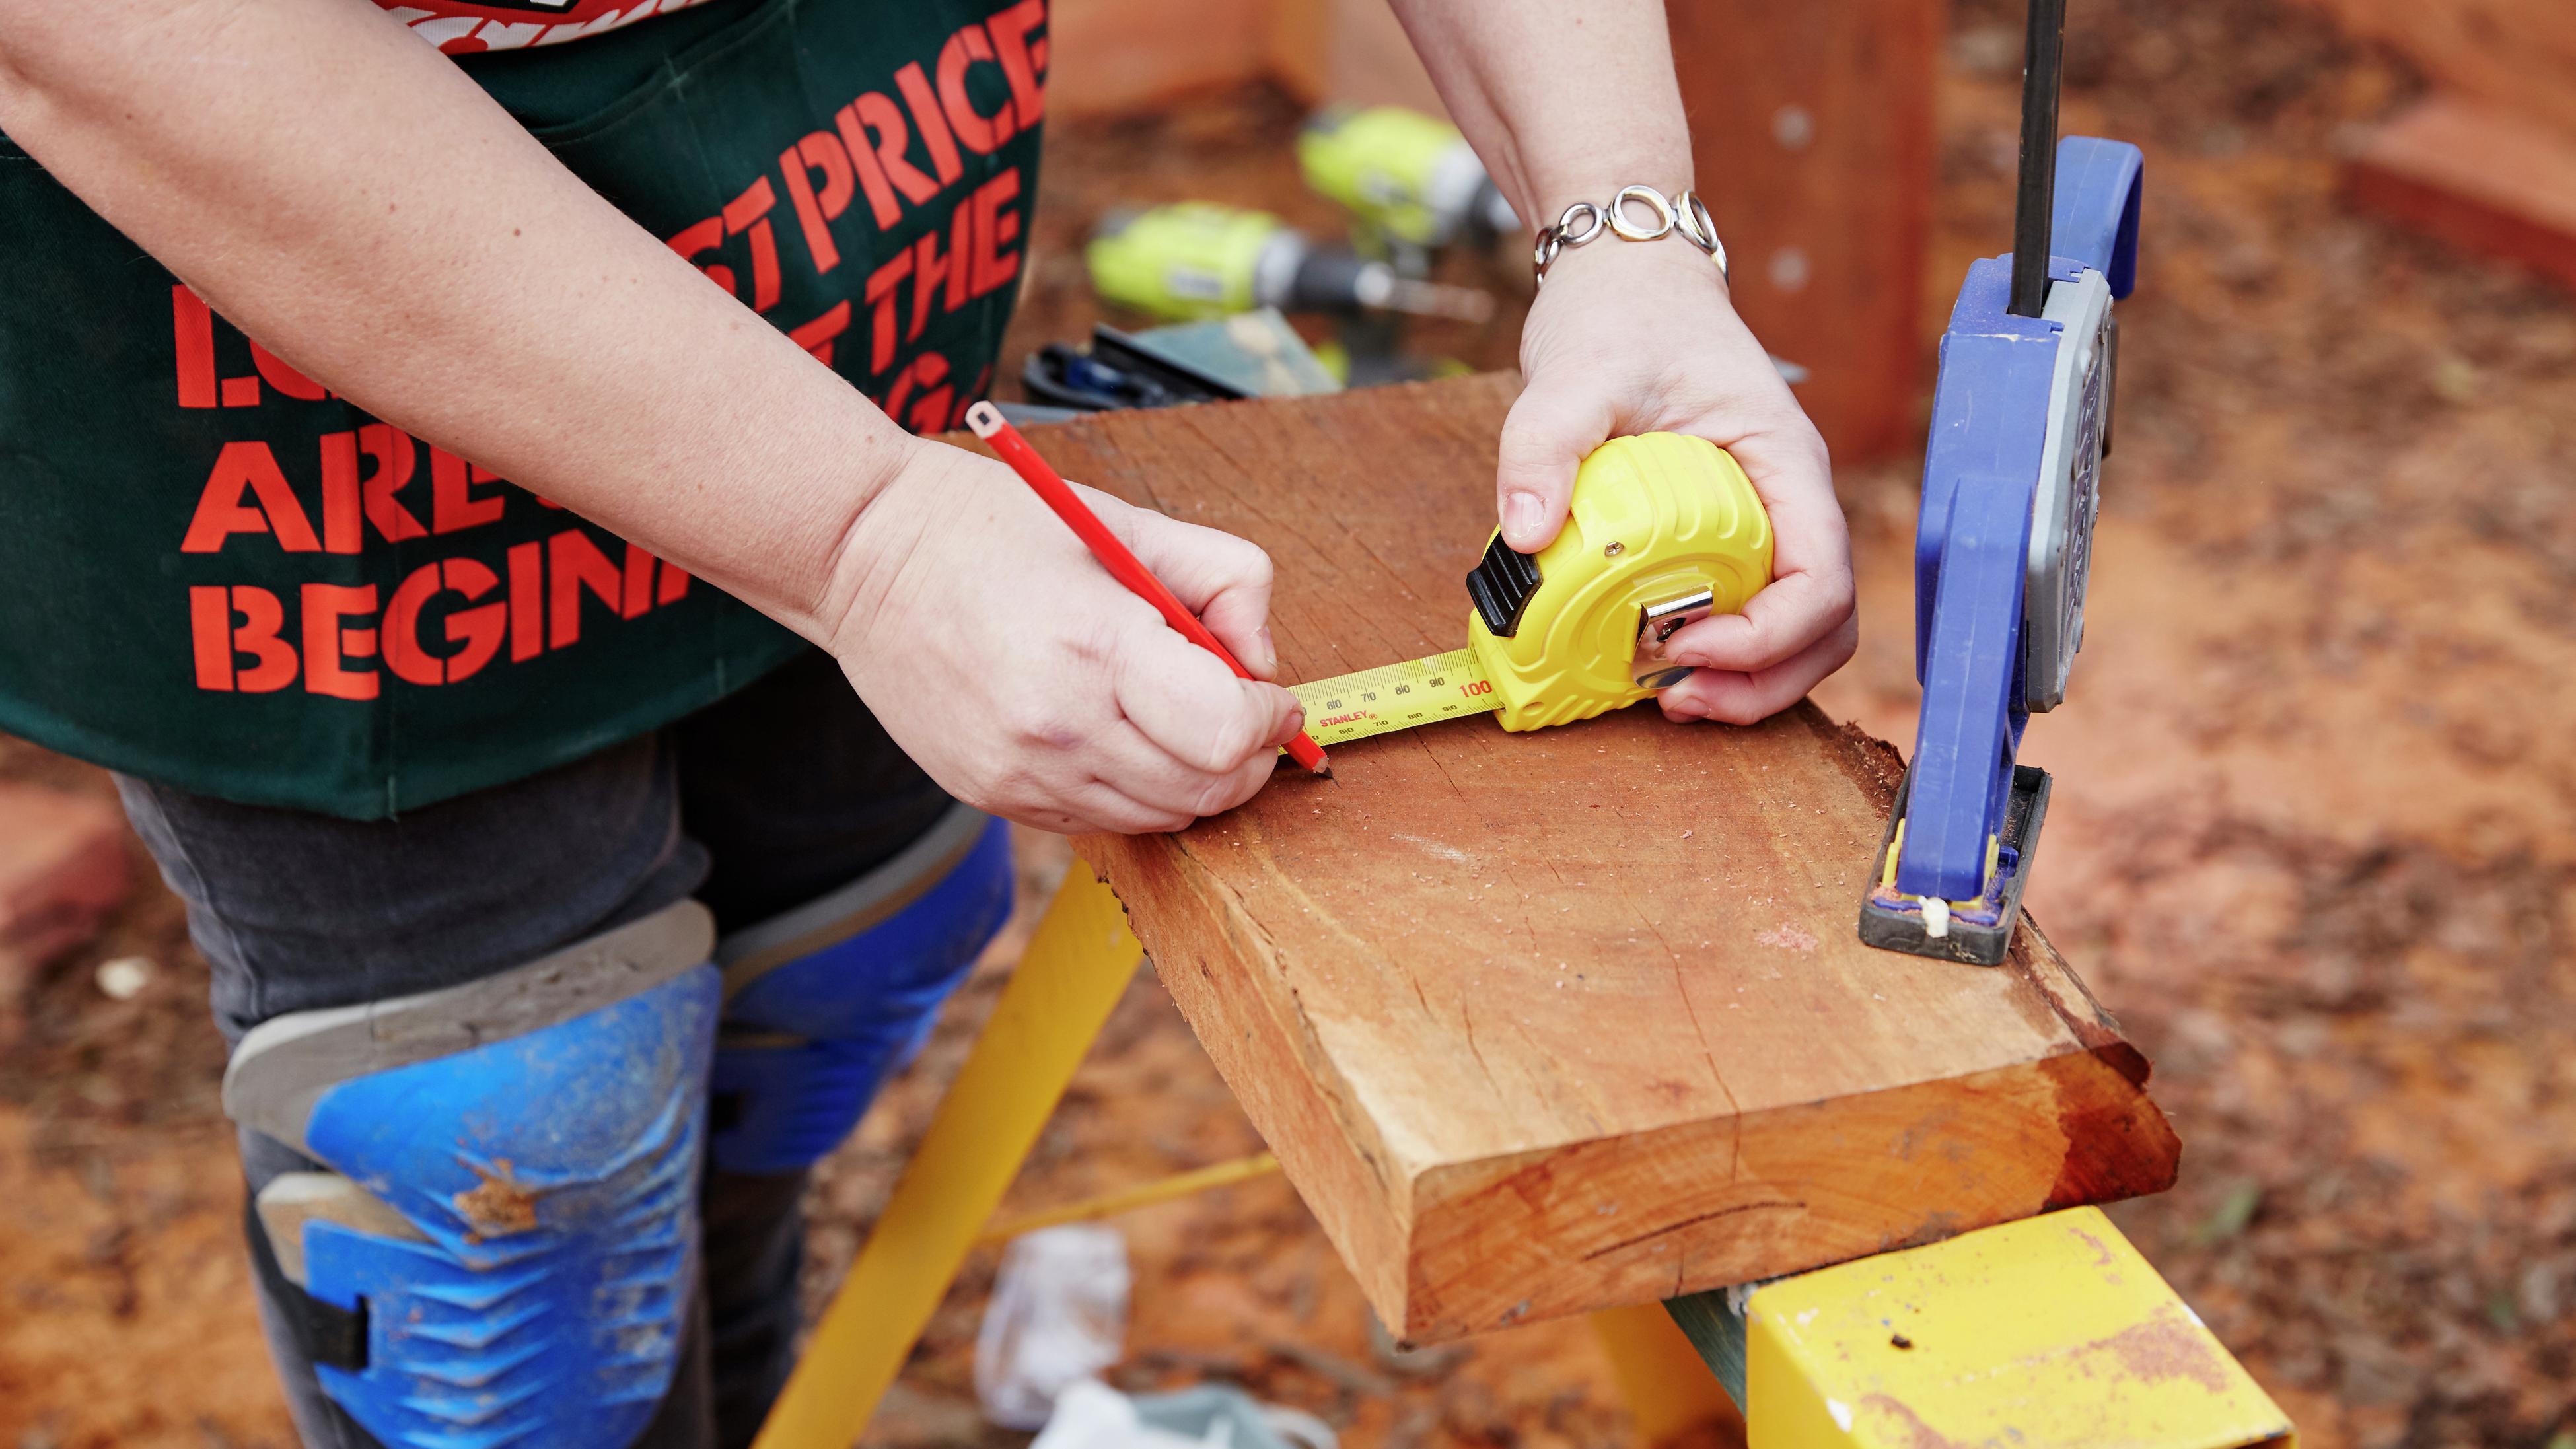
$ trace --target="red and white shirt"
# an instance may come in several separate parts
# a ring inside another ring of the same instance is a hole
[[[380,7],[444,53],[461,54],[562,43],[702,3],[706,0],[411,0],[376,0]]]

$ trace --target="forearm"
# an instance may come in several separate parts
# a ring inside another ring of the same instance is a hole
[[[1516,211],[1532,229],[1552,221],[1576,200],[1603,203],[1622,184],[1648,184],[1669,193],[1692,183],[1691,140],[1675,80],[1664,0],[1391,0],[1449,110]]]
[[[200,0],[192,6],[125,0],[15,0],[0,9],[0,127],[91,206],[279,355],[380,418],[487,466],[718,583],[811,637],[826,633],[859,585],[841,547],[870,494],[920,447],[853,389],[573,177],[450,62],[358,0]]]

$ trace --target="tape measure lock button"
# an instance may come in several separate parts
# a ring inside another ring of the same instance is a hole
[[[1476,569],[1467,576],[1466,586],[1477,613],[1490,632],[1506,638],[1514,633],[1529,601],[1543,580],[1535,556],[1512,549],[1498,532],[1492,537]]]

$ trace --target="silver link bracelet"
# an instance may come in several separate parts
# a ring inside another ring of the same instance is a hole
[[[1677,234],[1714,260],[1724,279],[1728,274],[1728,256],[1706,205],[1693,189],[1686,188],[1669,198],[1651,185],[1623,186],[1605,207],[1587,201],[1571,204],[1553,224],[1539,230],[1534,251],[1537,282],[1542,286],[1551,265],[1564,251],[1590,243],[1606,232],[1628,241],[1653,241]],[[1653,221],[1645,226],[1630,218],[1630,207],[1642,207]]]

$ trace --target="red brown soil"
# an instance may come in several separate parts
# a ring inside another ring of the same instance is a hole
[[[2115,1215],[2322,1449],[2569,1449],[2576,1427],[2576,746],[2563,725],[2576,711],[2576,301],[2347,214],[2333,194],[2336,149],[2414,83],[2273,0],[2085,0],[2073,15],[2068,127],[2137,139],[2151,156],[2142,287],[2122,314],[2126,355],[2087,639],[2069,706],[2033,725],[2027,756],[2058,776],[2031,906],[2156,1061],[2155,1089],[2187,1143],[2182,1185]],[[214,1092],[221,1057],[175,903],[154,885],[37,987],[25,1042],[0,1061],[0,1447],[288,1445],[248,1307],[238,1180]],[[1355,1445],[1611,1445],[1628,1433],[1607,1366],[1583,1324],[1540,1324],[1409,1359],[1374,1344],[1358,1293],[1292,1192],[1274,1177],[1124,1217],[1138,1278],[1123,1384],[1228,1379],[1335,1419]],[[1080,335],[1094,316],[1075,247],[1084,224],[1110,203],[1201,196],[1267,205],[1319,230],[1335,219],[1295,185],[1289,107],[1260,92],[1209,99],[1147,122],[1060,128],[1041,192],[1036,270],[1013,348]],[[1011,1198],[1032,1208],[1253,1151],[1260,1145],[1149,975],[1132,988]],[[1941,221],[1924,329],[1933,334],[1964,262],[2006,244],[2017,33],[2009,0],[1962,0],[1945,80]],[[1911,740],[1909,553],[1916,478],[1904,460],[1844,472],[1865,600],[1862,656],[1818,695],[1836,715]],[[1007,967],[1007,940],[819,1186],[810,1288],[820,1301],[884,1194]],[[1020,1443],[976,1418],[968,1359],[992,1257],[974,1260],[869,1437],[881,1445]],[[104,791],[96,771],[0,740],[0,774]],[[1480,367],[1510,363],[1515,306],[1492,329],[1435,334],[1433,345]],[[98,961],[138,953],[159,963],[148,990],[120,1004],[91,984]],[[1023,859],[1031,905],[1064,856],[1033,836]]]

